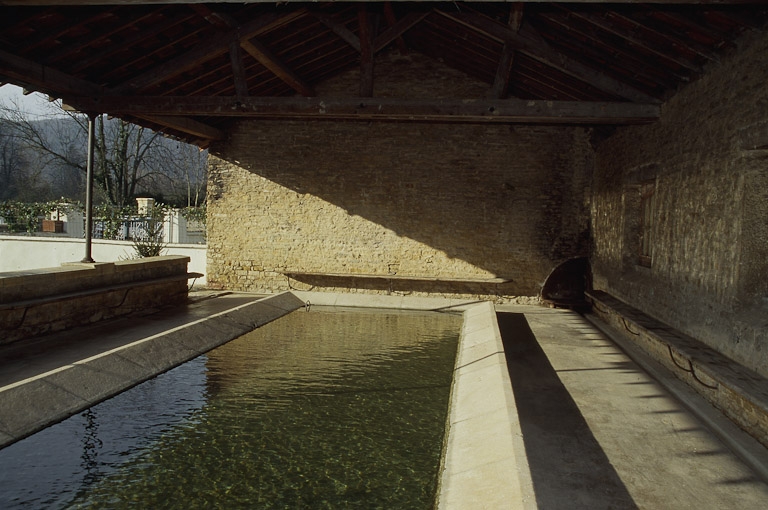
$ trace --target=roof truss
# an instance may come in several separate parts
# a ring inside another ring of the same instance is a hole
[[[753,0],[602,1],[566,0],[554,4],[531,0],[512,2],[378,2],[336,3],[176,1],[94,0],[0,0],[0,79],[57,97],[83,111],[123,116],[204,145],[225,135],[227,118],[314,119],[393,121],[619,124],[649,122],[659,117],[659,104],[692,79],[744,30],[764,30],[768,14],[766,3]],[[376,97],[374,78],[377,54],[391,49],[425,54],[488,84],[485,96],[445,99]],[[316,86],[326,79],[350,69],[359,69],[358,98],[316,98]],[[722,9],[724,5],[749,7]]]

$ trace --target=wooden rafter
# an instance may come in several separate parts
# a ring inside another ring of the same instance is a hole
[[[322,23],[343,40],[346,42],[358,52],[361,52],[360,41],[357,35],[356,35],[343,24],[333,17],[327,14],[316,11],[312,11],[311,14],[313,16]]]
[[[265,46],[256,40],[242,40],[240,43],[244,50],[284,82],[303,96],[311,97],[315,95],[313,87],[306,82],[293,71],[289,66],[285,64]]]
[[[659,102],[655,98],[606,75],[598,72],[581,63],[566,57],[555,50],[529,26],[523,25],[519,33],[514,32],[507,26],[481,14],[468,11],[456,13],[447,11],[437,10],[438,13],[501,42],[509,42],[517,50],[553,68],[577,78],[603,91],[637,102]]]
[[[490,94],[492,98],[499,99],[506,97],[510,79],[514,57],[514,46],[509,41],[505,41],[503,45],[502,50],[494,80]],[[518,2],[511,5],[508,24],[511,30],[517,33],[522,23],[524,9],[524,5]]]
[[[402,41],[402,35],[430,14],[427,10],[426,12],[413,12],[408,14],[398,21],[394,22],[390,27],[379,34],[376,38],[373,44],[373,51],[376,53],[382,50],[392,42],[396,40]]]
[[[384,16],[387,23],[390,28],[396,25],[397,19],[393,9],[391,1],[385,1],[384,4]],[[395,39],[398,49],[401,54],[406,54],[408,50],[405,41],[401,35],[398,35]]]
[[[210,59],[226,53],[229,49],[229,44],[233,36],[237,35],[240,41],[253,38],[264,32],[287,23],[305,14],[303,8],[286,14],[280,13],[269,13],[243,25],[229,33],[221,33],[197,45],[186,53],[157,66],[142,74],[129,80],[126,84],[118,88],[119,93],[138,92],[194,68]]]
[[[560,101],[454,99],[416,100],[392,98],[344,98],[256,97],[243,98],[229,97],[171,97],[165,96],[143,97],[107,97],[97,98],[73,97],[68,100],[79,108],[104,111],[117,115],[148,116],[204,116],[284,119],[312,119],[410,121],[429,120],[439,122],[507,122],[613,124],[649,122],[658,119],[661,110],[657,104]]]
[[[178,116],[148,115],[135,115],[135,117],[157,124],[161,126],[179,131],[195,137],[207,140],[220,140],[225,138],[225,133],[216,128],[190,118]]]
[[[701,66],[684,57],[677,55],[673,52],[659,50],[652,44],[644,40],[630,31],[622,30],[616,23],[611,21],[606,15],[601,16],[593,13],[572,10],[568,10],[568,15],[573,18],[577,19],[581,19],[607,33],[611,34],[624,40],[629,44],[655,56],[660,59],[671,62],[687,70],[698,73],[701,72]]]
[[[8,52],[0,50],[0,74],[9,79],[27,84],[37,90],[55,96],[59,93],[98,96],[104,95],[108,90],[92,82],[78,78],[68,74]]]

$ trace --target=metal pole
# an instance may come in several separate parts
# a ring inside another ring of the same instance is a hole
[[[95,143],[95,122],[96,114],[89,113],[88,116],[89,121],[88,125],[87,166],[86,201],[86,217],[85,248],[85,256],[81,262],[86,263],[93,263],[94,261],[91,254],[92,250],[93,208],[93,171]]]

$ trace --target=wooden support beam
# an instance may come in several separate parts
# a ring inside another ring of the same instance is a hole
[[[262,33],[292,21],[306,13],[303,8],[289,13],[269,13],[241,26],[237,30],[219,34],[199,44],[186,53],[163,63],[138,76],[128,80],[126,84],[115,89],[119,93],[138,92],[191,69],[211,59],[226,53],[229,49],[229,42],[235,34],[241,40],[247,40],[255,37]]]
[[[701,66],[679,55],[674,51],[656,49],[656,47],[637,36],[634,32],[618,26],[615,22],[612,22],[609,16],[594,13],[568,9],[567,12],[569,17],[583,20],[605,32],[612,34],[626,41],[631,45],[653,54],[656,58],[674,63],[683,68],[696,73],[702,72]],[[639,23],[632,20],[633,25],[639,26]],[[651,29],[646,29],[647,33]]]
[[[5,51],[0,50],[0,74],[9,81],[20,82],[36,90],[55,96],[63,94],[102,96],[108,91],[99,85],[70,75]]]
[[[135,117],[169,128],[206,140],[221,140],[225,138],[225,133],[218,129],[193,119],[180,116],[148,115],[134,115]]]
[[[562,101],[455,99],[416,100],[392,98],[343,98],[253,97],[242,99],[234,97],[174,97],[166,96],[144,97],[107,97],[97,99],[82,97],[70,98],[71,103],[82,109],[93,109],[117,115],[148,116],[209,116],[277,119],[322,119],[345,120],[397,121],[539,123],[562,124],[626,124],[647,123],[657,120],[660,114],[660,106],[652,104]]]
[[[238,37],[233,37],[231,41],[229,50],[232,67],[236,96],[239,98],[243,98],[248,96],[248,89],[242,55],[242,51]]]
[[[290,67],[285,64],[265,46],[256,40],[242,40],[240,43],[244,50],[268,69],[279,78],[300,94],[307,97],[311,97],[315,96],[315,92],[312,86],[299,77]]]
[[[359,38],[360,44],[360,97],[372,97],[374,85],[374,64],[373,35],[368,12],[364,3],[359,3],[358,8]]]
[[[358,37],[341,23],[330,15],[312,10],[311,15],[317,19],[356,50],[357,52],[361,51],[360,41]]]
[[[410,29],[430,14],[427,12],[411,12],[398,21],[394,22],[388,29],[380,33],[376,38],[373,44],[373,50],[376,54],[395,40],[398,40],[401,53],[405,52],[405,46],[401,36]],[[386,14],[387,10],[385,8],[385,15],[388,23],[390,18]],[[394,16],[390,6],[389,11]]]
[[[502,50],[494,80],[490,94],[491,98],[502,99],[506,97],[510,79],[514,57],[514,47],[509,41],[505,41],[503,45]],[[517,33],[522,23],[523,13],[524,8],[523,4],[518,2],[511,5],[508,24],[511,30]]]
[[[390,28],[391,28],[397,24],[397,20],[395,15],[394,10],[390,1],[386,1],[384,4],[384,16],[387,23]],[[407,54],[408,49],[404,39],[403,39],[402,34],[395,39],[399,52],[403,55]],[[380,34],[379,38],[382,36]],[[374,46],[376,47],[376,43]]]
[[[523,25],[519,33],[514,32],[509,27],[481,14],[469,11],[457,12],[436,10],[435,12],[503,43],[508,42],[518,51],[553,68],[579,79],[605,92],[637,102],[659,102],[659,100],[647,94],[608,76],[600,73],[584,65],[561,54],[552,48],[534,29],[527,25]]]

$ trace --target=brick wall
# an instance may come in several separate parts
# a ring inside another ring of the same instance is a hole
[[[463,285],[428,282],[394,282],[397,292],[452,294],[479,296],[536,297],[549,272],[561,261],[587,254],[590,183],[593,161],[588,129],[568,127],[300,121],[242,121],[234,127],[228,140],[211,148],[208,233],[208,282],[230,289],[271,292],[288,288],[287,272],[366,274],[451,278],[510,278],[512,283]],[[377,95],[449,97],[480,97],[488,85],[475,82],[434,61],[415,55],[404,57],[385,55],[377,64]],[[317,287],[375,292],[391,292],[387,282],[304,279],[289,282],[297,288]],[[358,74],[353,71],[317,88],[320,95],[355,95]]]
[[[664,104],[661,120],[653,125],[622,128],[597,148],[593,187],[592,222],[594,245],[592,260],[596,288],[603,289],[657,318],[706,343],[729,356],[767,375],[768,329],[766,303],[768,292],[768,160],[766,150],[752,150],[768,122],[768,36],[754,33],[742,40],[739,49]],[[639,234],[641,227],[640,187],[649,181],[655,188],[651,222],[652,260],[650,268],[638,264]]]

